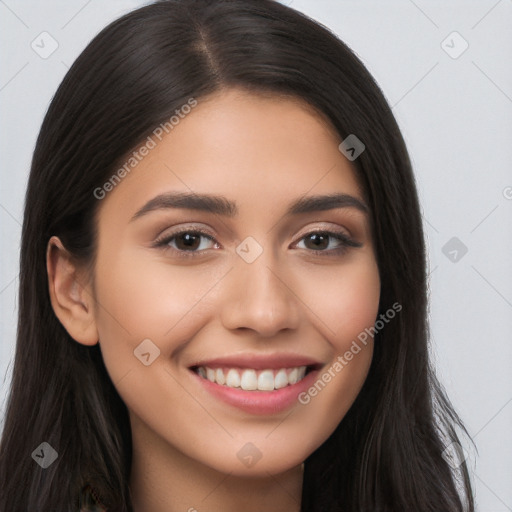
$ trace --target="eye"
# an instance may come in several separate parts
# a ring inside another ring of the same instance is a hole
[[[183,229],[160,237],[154,242],[153,246],[172,251],[181,257],[194,257],[201,256],[201,253],[209,249],[219,249],[220,245],[210,233],[197,229]],[[360,247],[364,244],[357,242],[344,233],[325,230],[317,230],[309,233],[302,237],[296,245],[299,249],[303,249],[316,255],[323,256],[334,256],[344,254],[351,247]],[[300,248],[300,244],[305,245]]]
[[[178,231],[157,239],[154,243],[154,247],[161,247],[165,249],[170,249],[178,253],[183,256],[191,256],[195,255],[194,253],[200,252],[209,248],[219,248],[220,246],[209,233],[199,230],[183,229],[185,230]]]
[[[357,242],[342,232],[337,232],[322,230],[316,230],[318,231],[313,231],[302,237],[297,246],[304,241],[305,247],[298,247],[305,250],[316,252],[320,255],[337,255],[345,253],[350,247],[362,247],[363,244]],[[333,243],[334,241],[334,247],[332,247]]]

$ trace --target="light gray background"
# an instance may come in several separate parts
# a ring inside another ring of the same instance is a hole
[[[432,352],[440,377],[478,447],[478,455],[468,448],[478,508],[481,512],[512,512],[512,272],[510,263],[512,245],[512,0],[451,1],[399,0],[384,2],[377,0],[283,0],[334,30],[361,58],[380,85],[399,122],[412,157],[422,205],[430,259]],[[2,135],[0,139],[1,169],[0,202],[1,249],[0,296],[1,420],[11,373],[16,329],[19,245],[24,195],[33,147],[47,106],[71,63],[98,31],[120,15],[145,3],[140,1],[58,0],[45,1],[0,0],[1,52],[0,101]],[[57,51],[44,60],[30,46],[46,30],[58,43]],[[444,245],[455,236],[469,249],[465,256],[459,251],[455,263]],[[469,45],[463,54],[464,41],[450,34],[456,30]]]

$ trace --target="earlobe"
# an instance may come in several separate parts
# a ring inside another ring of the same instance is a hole
[[[98,342],[98,335],[95,317],[94,298],[84,272],[78,267],[58,237],[52,236],[47,244],[46,262],[51,303],[56,316],[73,339],[82,344],[92,346]]]

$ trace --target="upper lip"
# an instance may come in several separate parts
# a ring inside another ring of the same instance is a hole
[[[279,353],[273,354],[266,354],[256,353],[254,354],[241,354],[200,360],[189,367],[196,368],[201,366],[213,368],[218,367],[235,367],[255,369],[257,370],[286,368],[304,366],[311,366],[317,369],[324,364],[310,357],[294,354]]]

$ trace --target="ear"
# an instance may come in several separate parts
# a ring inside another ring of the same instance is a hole
[[[73,339],[82,344],[92,346],[96,344],[99,338],[95,318],[94,300],[91,287],[88,283],[89,279],[85,272],[78,268],[58,237],[52,236],[47,244],[46,262],[50,297],[53,309],[58,319]]]

